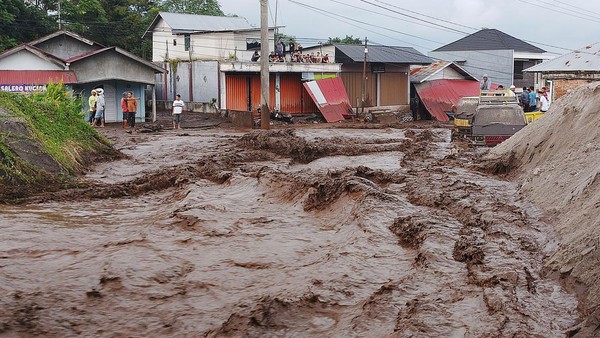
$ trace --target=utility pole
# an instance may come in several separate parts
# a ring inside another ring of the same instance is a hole
[[[261,10],[261,58],[260,56],[261,64],[261,129],[270,129],[270,111],[269,107],[270,99],[269,66],[269,52],[268,7],[268,0],[260,0]]]
[[[58,27],[60,31],[62,29],[61,14],[61,1],[59,0],[58,3]]]
[[[363,74],[362,96],[362,101],[361,105],[362,109],[361,112],[364,112],[365,103],[366,99],[366,79],[367,81],[366,73],[366,69],[368,50],[368,45],[367,47],[368,40],[365,36],[364,51]]]

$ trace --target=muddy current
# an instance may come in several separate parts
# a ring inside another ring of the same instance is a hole
[[[299,129],[246,132],[220,130],[188,130],[115,137],[116,145],[127,157],[118,161],[97,164],[76,187],[56,193],[42,193],[23,204],[0,206],[0,336],[213,337],[566,337],[580,320],[577,298],[542,271],[542,261],[558,248],[552,229],[529,203],[520,197],[515,185],[479,171],[475,160],[450,144],[448,129]]]

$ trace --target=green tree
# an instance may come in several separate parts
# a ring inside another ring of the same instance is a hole
[[[353,45],[362,44],[362,40],[359,38],[355,38],[351,35],[346,35],[346,37],[345,38],[341,38],[337,37],[333,38],[329,37],[329,43],[346,44]]]
[[[52,18],[48,17],[45,11],[34,5],[22,0],[2,0],[0,3],[0,51],[7,49],[47,34],[54,30]]]
[[[295,36],[292,36],[281,33],[276,33],[275,36],[275,41],[280,41],[280,40],[287,43],[292,42],[296,43],[296,39]]]
[[[160,7],[162,11],[177,13],[199,14],[203,15],[224,16],[224,14],[217,0],[163,0]]]

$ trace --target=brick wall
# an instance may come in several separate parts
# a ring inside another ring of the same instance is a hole
[[[554,86],[554,95],[553,99],[557,99],[562,96],[568,93],[568,91],[589,83],[594,81],[588,80],[576,80],[562,79],[553,80]]]

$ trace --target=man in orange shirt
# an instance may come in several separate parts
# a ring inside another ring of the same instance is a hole
[[[129,115],[128,116],[128,111],[127,100],[128,94],[127,92],[123,92],[122,98],[121,100],[122,118],[122,128],[124,128],[127,126]]]
[[[137,110],[137,101],[138,99],[133,97],[133,93],[129,92],[127,96],[127,103],[128,117],[127,121],[130,128],[134,128],[135,126],[135,121],[136,117],[135,117]]]

